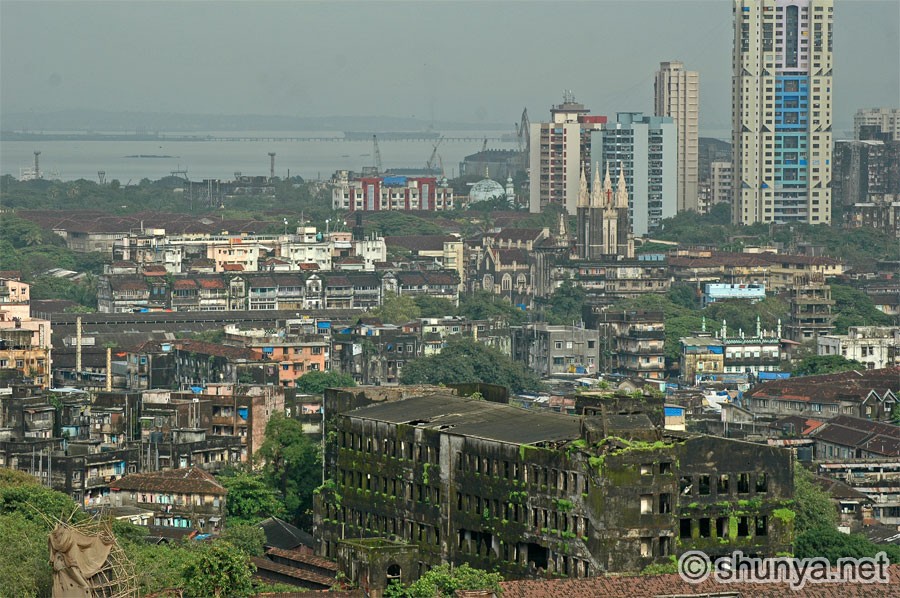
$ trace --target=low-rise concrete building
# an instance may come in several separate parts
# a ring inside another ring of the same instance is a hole
[[[541,322],[511,328],[512,343],[511,354],[513,360],[521,362],[529,369],[542,376],[549,376],[563,374],[591,374],[597,372],[600,359],[599,331],[576,326],[554,325]]]
[[[848,359],[857,361],[865,365],[869,369],[876,369],[900,365],[900,327],[858,326],[851,326],[846,335],[822,335],[817,338],[817,354],[821,356],[834,355],[840,355]]]
[[[132,474],[118,480],[111,486],[110,503],[113,507],[135,507],[152,511],[154,516],[151,525],[166,528],[174,528],[188,533],[194,531],[217,533],[223,529],[226,510],[226,499],[227,491],[212,475],[197,467],[184,469]]]

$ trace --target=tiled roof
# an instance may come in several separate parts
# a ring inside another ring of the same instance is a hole
[[[900,426],[843,415],[840,415],[828,421],[813,434],[815,439],[848,447],[856,448],[886,456],[900,456]]]
[[[897,393],[900,389],[900,367],[887,368],[859,371],[850,371],[824,375],[799,377],[765,382],[758,385],[744,395],[753,398],[766,398],[777,400],[808,401],[812,399],[824,403],[844,400],[863,401],[873,389],[880,394],[887,390]]]
[[[336,572],[338,571],[338,566],[336,562],[314,555],[305,553],[295,550],[289,550],[277,548],[269,548],[265,553],[311,565],[318,568]]]
[[[514,262],[519,265],[528,265],[528,252],[523,249],[500,249],[495,251],[496,256],[497,255],[499,263],[508,265],[514,263]]]
[[[230,272],[240,272],[244,271],[243,265],[239,264],[224,264],[222,267],[223,271]]]
[[[837,583],[807,583],[802,589],[794,590],[786,583],[748,583],[742,582],[723,584],[711,577],[698,584],[688,583],[675,574],[660,575],[596,577],[577,579],[507,581],[500,584],[503,598],[652,598],[702,596],[708,598],[715,596],[727,596],[737,598],[836,598],[885,598],[900,595],[897,584],[900,579],[900,565],[894,564],[888,567],[890,584]]]
[[[212,475],[197,467],[167,471],[152,472],[127,475],[111,484],[111,489],[192,494],[201,494],[226,495],[227,491]]]
[[[319,265],[316,263],[299,263],[298,267],[301,271],[305,271],[320,270]]]
[[[300,545],[313,546],[313,537],[299,528],[276,517],[271,517],[257,524],[262,529],[266,536],[266,545],[280,549],[293,549]]]
[[[305,582],[317,584],[327,588],[334,586],[337,582],[336,577],[330,577],[304,569],[293,567],[272,561],[266,558],[256,557],[251,557],[251,561],[256,565],[257,569],[274,572],[289,577]]]
[[[199,284],[200,288],[205,289],[224,289],[225,285],[224,281],[220,278],[214,278],[208,277],[206,278],[195,278],[194,280]]]
[[[180,279],[174,281],[173,288],[177,290],[183,290],[194,289],[199,288],[195,280],[189,279]]]

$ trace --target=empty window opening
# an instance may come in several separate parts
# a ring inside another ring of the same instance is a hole
[[[738,521],[737,537],[749,537],[749,517],[745,516],[741,516]]]
[[[729,517],[720,517],[716,519],[716,536],[719,538],[725,538],[728,536],[729,522]]]
[[[679,535],[680,539],[687,539],[691,538],[692,528],[692,520],[689,518],[680,518]]]
[[[698,489],[698,493],[701,495],[710,495],[710,475],[706,474],[702,474],[699,476]]]
[[[750,475],[747,473],[738,474],[737,485],[737,492],[740,494],[745,494],[750,492]]]
[[[767,536],[767,516],[756,516],[755,519],[755,536]]]
[[[679,493],[686,496],[691,494],[693,489],[693,484],[691,476],[682,476],[679,481]]]
[[[546,570],[548,565],[549,549],[538,544],[532,543],[528,543],[526,547],[527,562],[531,564],[537,569],[541,569]]]
[[[650,494],[640,495],[640,514],[648,514],[652,513],[652,502],[653,496]]]
[[[729,474],[722,474],[718,476],[717,483],[717,494],[730,494],[730,478]]]
[[[711,537],[711,522],[710,518],[700,518],[699,521],[699,533],[700,537],[707,538]]]
[[[768,489],[768,481],[766,473],[761,473],[757,475],[756,484],[756,493],[766,493]]]
[[[640,538],[640,557],[652,557],[652,538]]]
[[[669,513],[671,510],[671,499],[670,494],[666,493],[661,493],[659,496],[659,513]]]

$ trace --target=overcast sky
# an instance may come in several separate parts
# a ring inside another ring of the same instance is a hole
[[[120,2],[0,0],[0,108],[4,111],[47,111],[76,108],[134,111],[226,114],[279,114],[301,116],[362,115],[408,116],[429,119],[513,124],[527,105],[532,122],[547,118],[550,105],[560,101],[566,88],[595,113],[652,109],[652,80],[660,61],[680,60],[701,75],[701,131],[716,131],[730,128],[730,57],[732,37],[732,3],[726,0],[603,0],[579,2],[474,1],[362,2]],[[898,106],[900,93],[900,0],[837,0],[835,10],[835,131],[850,128],[854,111],[863,106]]]

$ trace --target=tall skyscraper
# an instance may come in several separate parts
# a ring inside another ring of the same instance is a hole
[[[698,211],[699,95],[699,73],[685,70],[682,61],[660,62],[660,68],[656,75],[654,89],[655,115],[672,117],[676,125],[678,138],[677,145],[677,208],[679,212],[687,210]]]
[[[623,173],[629,197],[629,216],[634,236],[642,236],[657,229],[662,219],[675,215],[677,206],[677,133],[672,117],[646,116],[639,112],[618,112],[615,123],[610,122],[592,134],[591,155],[608,169],[610,176],[616,179]]]
[[[833,0],[734,0],[733,99],[732,144],[734,177],[733,221],[737,224],[800,222],[824,224],[830,223],[831,203],[832,87],[832,38]]]
[[[590,132],[606,122],[606,116],[592,116],[584,105],[576,102],[572,91],[566,91],[562,103],[551,108],[551,122],[532,123],[530,130],[530,195],[529,200],[530,212],[536,213],[544,211],[548,205],[555,204],[564,206],[568,214],[575,215],[580,185],[580,174],[583,169],[590,178],[591,161],[590,154]]]

